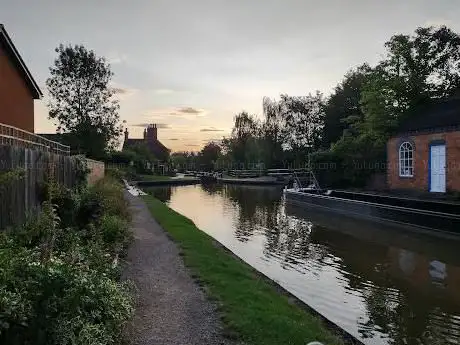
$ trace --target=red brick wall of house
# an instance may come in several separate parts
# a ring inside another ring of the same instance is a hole
[[[428,180],[429,169],[428,169],[430,149],[430,142],[437,140],[444,140],[446,145],[446,187],[447,191],[460,191],[460,131],[452,132],[425,134],[414,136],[395,137],[390,139],[387,144],[387,155],[388,159],[387,174],[387,181],[389,189],[412,189],[420,191],[429,191]],[[407,139],[415,144],[414,155],[414,177],[399,177],[399,146],[403,139]]]
[[[0,122],[9,125],[31,132],[34,132],[34,103],[33,96],[22,77],[9,59],[1,45],[0,46]]]

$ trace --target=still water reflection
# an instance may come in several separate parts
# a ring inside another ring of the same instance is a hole
[[[284,203],[281,189],[276,188],[222,185],[154,188],[149,190],[152,194],[166,202],[175,210],[192,219],[198,227],[212,236],[254,267],[274,280],[329,319],[343,328],[366,344],[460,344],[460,242],[440,239],[398,231],[382,225],[377,225],[293,207]]]

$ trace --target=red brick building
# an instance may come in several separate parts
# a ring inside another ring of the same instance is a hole
[[[34,99],[39,99],[42,95],[39,88],[7,33],[3,25],[0,24],[0,123],[16,127],[30,132],[34,132]]]
[[[419,113],[401,126],[398,134],[390,139],[387,144],[387,156],[388,160],[387,175],[387,181],[390,189],[412,190],[426,192],[442,193],[454,191],[460,191],[460,99],[452,99],[435,103],[426,107]]]
[[[142,139],[130,139],[128,129],[125,130],[125,137],[123,147],[125,149],[138,145],[145,145],[156,158],[161,161],[165,161],[168,160],[170,150],[166,147],[158,140],[158,136],[157,127],[154,123],[144,129],[144,134]]]

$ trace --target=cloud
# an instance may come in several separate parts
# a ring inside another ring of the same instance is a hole
[[[137,92],[138,90],[133,88],[129,88],[118,86],[113,86],[112,89],[113,93],[114,91],[114,96],[118,98],[119,100],[123,100],[131,96]]]
[[[169,124],[161,123],[156,123],[157,128],[166,129],[170,129],[172,128]],[[146,127],[150,125],[150,123],[141,123],[137,124],[133,124],[129,126],[136,127]]]
[[[203,116],[205,112],[203,109],[199,109],[191,107],[181,107],[183,108],[179,108],[169,114],[172,115],[190,115]]]
[[[206,111],[204,109],[200,109],[191,107],[183,107],[179,108],[163,108],[151,109],[143,112],[143,116],[151,118],[152,116],[158,118],[158,119],[163,118],[167,118],[171,116],[180,117],[186,119],[192,119],[206,115]]]
[[[200,132],[221,132],[225,130],[214,128],[216,127],[210,127],[208,128],[204,128],[200,129]]]
[[[177,141],[180,139],[174,138],[169,138],[171,139],[167,139],[165,140],[173,141]]]
[[[217,144],[217,145],[221,145],[223,141],[221,137],[220,139],[205,139],[201,141],[205,144],[206,144],[211,142]]]

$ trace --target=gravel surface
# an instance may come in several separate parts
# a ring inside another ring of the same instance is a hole
[[[215,306],[206,297],[204,293],[191,277],[189,272],[185,267],[179,255],[179,249],[167,236],[165,232],[153,218],[143,200],[126,192],[126,197],[129,201],[133,216],[132,228],[134,235],[134,241],[129,249],[126,268],[123,273],[123,279],[128,279],[134,282],[138,294],[134,319],[127,328],[127,339],[130,344],[141,345],[147,344],[157,345],[232,344],[222,336],[222,327]]]

